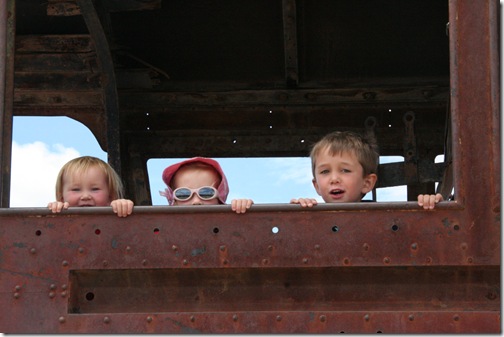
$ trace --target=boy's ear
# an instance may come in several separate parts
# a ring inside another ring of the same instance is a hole
[[[321,195],[319,191],[319,187],[317,182],[315,178],[313,178],[312,181],[314,187],[318,195]]]
[[[377,175],[372,173],[364,177],[364,182],[362,188],[362,193],[365,194],[366,194],[371,191],[374,187],[377,181]]]

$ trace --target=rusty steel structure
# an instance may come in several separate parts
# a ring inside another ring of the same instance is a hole
[[[0,0],[0,332],[11,333],[501,333],[501,264],[500,8],[497,0],[374,0],[230,0],[226,1],[96,0]],[[407,185],[408,201],[316,205],[309,209],[287,204],[256,204],[245,214],[233,214],[229,205],[190,207],[151,206],[149,182],[145,161],[151,158],[204,156],[215,157],[307,156],[309,145],[333,129],[357,130],[375,135],[382,155],[402,155],[405,162],[379,165],[379,187]],[[13,116],[67,116],[86,124],[108,155],[110,164],[120,172],[128,192],[136,205],[131,216],[119,219],[109,208],[72,209],[56,215],[43,208],[9,208],[12,126]],[[454,199],[438,204],[434,210],[422,210],[414,200],[417,193],[434,193],[435,183],[446,198],[454,191]],[[444,154],[444,163],[433,163],[438,154]]]

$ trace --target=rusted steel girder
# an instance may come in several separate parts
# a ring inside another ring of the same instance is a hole
[[[449,202],[432,211],[421,210],[415,203],[370,203],[339,205],[321,204],[307,211],[296,205],[255,205],[244,215],[233,214],[228,206],[172,207],[167,206],[135,207],[134,214],[126,218],[118,218],[109,208],[73,209],[57,216],[44,209],[0,209],[2,260],[0,302],[0,325],[6,333],[74,333],[78,332],[95,333],[340,333],[451,333],[460,332],[497,333],[500,328],[499,253],[494,245],[472,243],[473,221],[464,218],[465,211],[454,202]]]
[[[14,45],[15,27],[14,23],[15,11],[15,0],[0,0],[0,207],[9,207],[10,203],[11,160],[13,112],[14,84]]]
[[[76,0],[96,48],[96,53],[101,72],[101,79],[103,87],[103,105],[106,113],[107,127],[107,146],[108,162],[120,176],[122,171],[121,162],[121,148],[120,143],[121,139],[119,103],[113,60],[104,27],[104,23],[101,22],[92,0]],[[102,15],[108,18],[108,12],[104,9]]]

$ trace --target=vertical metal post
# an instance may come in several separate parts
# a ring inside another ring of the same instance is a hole
[[[114,67],[108,40],[97,12],[91,0],[76,0],[87,26],[91,37],[94,42],[102,74],[104,106],[107,118],[107,144],[108,162],[116,171],[121,176],[120,126],[119,113],[119,106]]]
[[[14,49],[15,27],[15,0],[0,0],[0,174],[0,207],[5,208],[9,207],[10,197],[11,168],[12,136],[13,112],[14,80]]]

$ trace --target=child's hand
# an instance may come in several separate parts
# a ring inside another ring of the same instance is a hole
[[[132,201],[127,199],[116,199],[111,202],[112,210],[113,208],[114,213],[117,213],[118,217],[125,217],[131,214],[133,209],[133,205],[134,205]]]
[[[293,204],[299,204],[303,207],[311,207],[315,205],[317,205],[317,200],[312,198],[300,198],[298,199],[291,199],[290,203]]]
[[[53,213],[58,213],[62,211],[64,209],[68,209],[69,205],[69,203],[67,202],[61,202],[56,201],[48,203],[48,207],[52,212]]]
[[[238,214],[241,213],[245,213],[247,209],[249,209],[253,203],[254,202],[250,199],[233,199],[231,203],[232,209],[234,211]]]
[[[424,209],[433,209],[435,208],[435,204],[441,201],[443,201],[443,197],[440,193],[433,195],[426,194],[422,195],[423,194],[418,195],[418,204],[419,206],[423,206]]]

